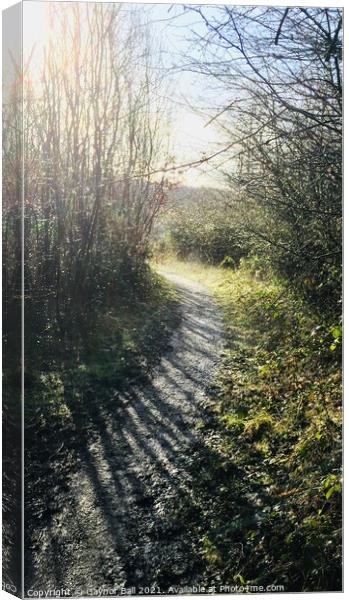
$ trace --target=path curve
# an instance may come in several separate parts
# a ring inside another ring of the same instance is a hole
[[[171,340],[171,348],[165,355],[156,369],[151,384],[144,386],[133,386],[118,399],[116,409],[94,406],[94,435],[83,438],[79,469],[70,477],[66,492],[57,494],[58,507],[51,520],[50,525],[38,533],[32,562],[30,587],[37,589],[70,588],[73,595],[80,591],[91,593],[92,588],[114,588],[116,594],[121,586],[136,586],[136,592],[140,592],[140,587],[179,583],[183,585],[190,583],[190,570],[194,568],[187,557],[195,555],[194,542],[174,517],[179,500],[190,496],[193,485],[187,470],[195,448],[201,442],[196,428],[202,416],[202,405],[208,385],[214,377],[222,347],[222,325],[219,311],[208,290],[200,284],[169,272],[162,272],[176,287],[180,295],[181,321]]]

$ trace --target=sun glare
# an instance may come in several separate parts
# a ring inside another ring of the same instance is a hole
[[[219,141],[219,134],[215,125],[207,125],[209,118],[185,106],[179,106],[177,95],[169,99],[169,104],[172,109],[172,118],[168,132],[175,164],[179,166],[199,161],[217,150]],[[43,63],[45,46],[50,42],[55,44],[55,36],[61,35],[61,31],[55,27],[54,9],[59,4],[60,11],[64,6],[65,2],[37,2],[27,1],[23,3],[24,23],[23,33],[24,63],[30,65],[30,75],[31,83],[40,85],[40,74]],[[180,168],[175,173],[175,179],[183,185],[198,187],[212,184],[212,178],[209,172],[210,170],[204,162],[202,165],[189,168]],[[149,4],[146,10],[154,10],[153,18],[156,30],[159,35],[160,41],[166,45],[166,30],[157,26],[155,16],[158,9]],[[187,88],[187,79],[188,75],[183,73],[178,76],[179,90]],[[193,84],[189,78],[189,84]],[[150,12],[150,22],[152,17]]]

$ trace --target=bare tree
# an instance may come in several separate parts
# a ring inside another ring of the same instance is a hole
[[[155,179],[150,173],[166,163],[165,108],[159,99],[162,83],[154,68],[154,45],[149,28],[135,9],[114,5],[68,3],[51,3],[51,26],[48,43],[44,47],[40,68],[33,66],[25,83],[25,169],[28,174],[25,182],[26,242],[26,277],[28,293],[28,310],[35,310],[31,320],[38,318],[56,319],[64,333],[67,310],[72,303],[81,311],[91,303],[95,294],[108,295],[108,289],[117,290],[121,270],[128,277],[143,269],[147,254],[147,242],[154,218],[164,198],[164,180],[161,174]]]
[[[209,119],[220,125],[226,137],[226,145],[215,164],[224,170],[235,200],[239,199],[245,218],[245,228],[271,248],[270,252],[282,273],[303,283],[310,282],[311,292],[339,291],[341,251],[341,148],[342,80],[341,66],[342,22],[341,11],[337,9],[309,8],[239,7],[218,7],[213,11],[201,6],[187,7],[199,16],[206,28],[206,34],[198,36],[197,43],[201,49],[201,56],[185,62],[185,68],[207,76],[232,99]]]

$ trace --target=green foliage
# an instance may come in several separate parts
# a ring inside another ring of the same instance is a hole
[[[176,208],[166,220],[166,233],[156,247],[157,254],[162,255],[167,252],[173,253],[181,260],[196,260],[213,265],[219,265],[226,268],[237,268],[242,261],[247,259],[258,277],[271,271],[277,274],[312,306],[314,310],[327,317],[333,315],[339,320],[341,312],[341,259],[340,242],[341,230],[339,221],[336,225],[335,231],[325,232],[323,220],[320,227],[315,218],[310,224],[308,217],[298,218],[294,228],[287,221],[268,206],[257,206],[247,199],[245,203],[233,202],[228,194],[230,202],[228,210],[222,202],[213,203],[209,198],[197,205],[190,204],[184,208]],[[338,241],[334,249],[327,240],[328,236]],[[301,244],[308,249],[308,252],[298,250]],[[333,341],[335,351],[340,334]],[[304,239],[300,242],[301,234]]]
[[[236,267],[242,258],[248,255],[250,248],[249,239],[238,220],[225,210],[222,202],[205,199],[197,205],[190,205],[183,208],[177,208],[172,214],[167,224],[170,231],[169,246],[180,259],[194,258],[212,264],[220,264],[226,267]]]
[[[206,451],[198,451],[195,463],[194,505],[201,507],[196,523],[202,529],[201,548],[208,582],[219,579],[233,585],[238,574],[249,584],[268,585],[272,583],[285,585],[285,591],[340,590],[341,586],[341,384],[340,355],[330,347],[334,340],[341,340],[340,325],[319,318],[300,297],[275,278],[255,276],[256,263],[250,261],[236,271],[207,268],[206,284],[212,287],[223,310],[226,336],[225,356],[206,410],[206,421],[200,430],[205,439]],[[204,267],[192,266],[192,276],[204,280]]]

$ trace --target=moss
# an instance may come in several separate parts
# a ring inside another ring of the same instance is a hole
[[[270,414],[265,413],[261,413],[246,421],[244,425],[244,435],[247,439],[255,441],[260,440],[268,433],[272,432],[274,421]]]

